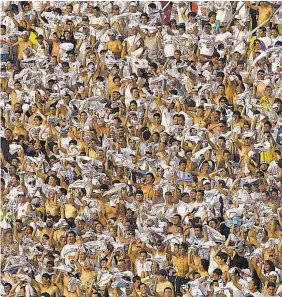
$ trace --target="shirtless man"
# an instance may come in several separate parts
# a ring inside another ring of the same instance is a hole
[[[61,210],[61,217],[64,218],[68,219],[69,218],[75,218],[78,214],[79,205],[78,207],[74,202],[73,195],[71,192],[70,198],[67,204],[62,205]]]
[[[91,267],[89,256],[88,258],[85,253],[78,252],[76,256],[75,257],[74,261],[76,265],[78,270],[81,274],[81,280],[82,284],[85,288],[87,287],[87,283],[91,281],[95,276],[96,274],[93,267]]]
[[[116,59],[121,57],[122,47],[123,49],[122,44],[120,40],[116,39],[116,33],[112,30],[108,33],[110,39],[111,40],[106,43],[104,48],[105,50],[109,50],[113,52]]]
[[[158,274],[160,275],[157,277],[153,288],[154,296],[161,297],[165,296],[165,290],[167,289],[171,289],[173,297],[175,296],[174,291],[173,284],[165,278],[168,276],[166,270],[162,269],[161,269]]]
[[[249,1],[247,3],[246,1],[246,6],[250,8],[259,12],[259,15],[257,23],[259,25],[261,24],[269,18],[271,18],[273,11],[272,5],[267,1],[262,1],[260,6],[256,5],[252,5]],[[270,20],[265,23],[264,24],[265,27],[269,27],[270,25]]]
[[[121,203],[121,201],[118,203],[114,203],[110,201],[106,203],[106,207],[104,215],[106,218],[107,219],[114,218],[118,218],[119,216],[120,215],[125,213],[125,211],[123,203]]]
[[[46,227],[43,228],[39,227],[38,228],[40,231],[40,239],[42,239],[43,235],[46,234],[49,236],[51,236],[52,232],[53,232],[54,218],[52,215],[48,215],[46,221]],[[37,220],[35,216],[35,218],[35,223]]]
[[[208,108],[205,112],[203,106],[198,106],[196,110],[196,113],[193,113],[191,109],[185,106],[185,110],[184,110],[188,115],[189,116],[193,119],[193,122],[194,124],[199,123],[200,127],[201,128],[205,128],[207,125],[207,119],[209,118],[211,110],[209,109]]]
[[[161,133],[165,130],[165,128],[162,124],[161,126],[161,115],[159,113],[155,113],[153,116],[153,121],[150,125],[150,132],[152,133],[156,132]]]
[[[227,278],[229,269],[229,265],[227,264],[226,264],[228,257],[229,256],[225,253],[219,251],[221,250],[217,250],[213,257],[216,262],[219,266],[219,267],[222,271],[223,275],[222,276],[225,281],[227,281]]]
[[[226,139],[222,136],[218,138],[217,144],[215,144],[209,140],[208,141],[211,146],[215,151],[216,155],[216,160],[217,164],[219,164],[223,157],[223,154],[226,149]]]
[[[177,227],[182,226],[181,223],[181,216],[179,214],[175,214],[171,219],[172,224],[169,228],[168,226],[168,231],[169,233],[173,233],[173,234],[177,233],[178,229]]]
[[[238,148],[240,157],[243,160],[245,160],[246,157],[248,157],[248,153],[252,148],[251,141],[250,137],[245,137],[243,140],[243,144],[242,142],[238,140],[239,135],[237,133],[234,138],[234,141]]]
[[[42,278],[42,284],[38,282],[33,279],[31,279],[31,284],[34,286],[39,288],[41,292],[41,294],[46,292],[46,293],[50,294],[51,297],[59,297],[59,291],[57,287],[53,285],[51,285],[51,276],[47,273],[43,273]]]
[[[24,49],[28,48],[26,47],[33,48],[33,44],[32,43],[29,39],[29,33],[26,31],[24,31],[22,36],[22,40],[17,42],[13,44],[12,43],[12,47],[18,46],[18,59],[20,60],[24,59],[23,58]]]

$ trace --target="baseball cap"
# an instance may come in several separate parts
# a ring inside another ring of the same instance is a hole
[[[212,183],[208,180],[204,180],[203,183],[203,185]]]
[[[135,2],[131,2],[129,6],[129,7],[132,6],[137,6],[137,3]]]
[[[18,196],[25,196],[25,193],[24,192],[20,192],[19,191]]]

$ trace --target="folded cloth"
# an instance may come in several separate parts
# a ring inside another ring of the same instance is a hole
[[[18,153],[22,151],[23,151],[23,147],[21,145],[15,144],[10,144],[9,147],[9,153],[12,155],[16,153]]]
[[[232,208],[227,210],[226,213],[227,218],[231,219],[235,217],[239,217],[242,216],[243,212],[244,214],[245,209],[244,208],[240,208],[241,207],[237,208]]]
[[[222,242],[222,244],[226,240],[224,235],[223,235],[219,232],[211,227],[207,225],[204,225],[205,230],[206,229],[209,240],[213,242]]]

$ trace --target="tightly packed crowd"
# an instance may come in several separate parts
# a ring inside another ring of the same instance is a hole
[[[0,295],[10,297],[145,297],[149,296],[166,297],[265,297],[282,295],[282,156],[282,15],[281,2],[206,1],[196,2],[49,1],[9,2],[1,1],[0,55],[1,59],[1,102],[0,106],[1,160],[0,204],[1,250],[0,258],[1,272]]]

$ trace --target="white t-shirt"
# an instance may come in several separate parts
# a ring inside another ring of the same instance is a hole
[[[69,143],[72,139],[72,138],[68,136],[69,137],[62,137],[61,140],[61,145],[63,148],[68,149],[69,147]]]
[[[226,1],[222,2],[217,1],[213,3],[216,11],[216,21],[223,22],[229,22],[231,18],[232,14],[232,10],[231,3],[230,1]]]
[[[165,57],[170,57],[174,55],[174,50],[175,52],[176,47],[174,43],[174,36],[166,33],[164,34],[163,35],[163,39],[164,51]]]
[[[243,291],[246,289],[248,289],[248,284],[245,280],[241,279],[237,282],[242,285],[242,291],[237,288],[233,283],[232,281],[228,282],[226,285],[226,287],[231,288],[233,291],[233,297],[242,297],[243,295]]]
[[[9,50],[8,41],[9,39],[7,35],[4,35],[0,36],[0,54],[9,54]]]
[[[98,17],[93,16],[95,15],[89,17],[90,23],[92,25],[98,25],[103,26],[106,22],[107,24],[107,18],[103,15],[102,14]],[[97,41],[103,33],[104,33],[102,29],[95,29],[94,27],[96,37]]]
[[[150,272],[151,270],[152,263],[151,262],[147,262],[143,263],[138,259],[136,259],[134,265],[135,263],[136,273],[137,275],[141,277],[142,276],[142,272]]]
[[[237,44],[238,45],[234,48],[234,52],[237,51],[242,54],[243,54],[245,49],[246,49],[246,45],[243,40],[248,41],[248,35],[247,31],[241,31],[236,27],[234,27],[233,30],[233,36],[238,40],[235,40],[235,44]],[[242,42],[239,42],[240,41]]]
[[[41,15],[42,17],[46,18],[47,22],[48,20],[48,24],[47,26],[51,28],[55,28],[56,24],[56,21],[59,21],[60,22],[62,17],[58,15],[57,15],[52,11],[53,12],[48,12],[44,11]]]
[[[211,34],[210,35],[203,32],[200,36],[199,44],[200,52],[201,55],[210,56],[212,56],[214,52],[214,47],[215,35]]]
[[[265,36],[266,37],[259,37],[258,39],[261,41],[265,44],[266,50],[271,44],[271,39],[269,37]]]
[[[231,32],[227,31],[228,32],[218,34],[217,36],[216,34],[215,42],[220,41],[222,41],[224,44],[228,38],[231,37],[232,37],[232,36]]]
[[[64,246],[61,252],[61,258],[65,260],[65,264],[67,265],[69,264],[71,260],[73,260],[78,250],[79,246],[77,243],[73,243],[75,244],[68,244]]]
[[[5,16],[2,20],[2,24],[6,26],[6,32],[9,36],[12,32],[13,30],[14,32],[16,28],[17,28],[12,20],[9,16]]]
[[[239,9],[237,8],[241,7],[237,13],[236,12],[235,18],[241,19],[243,21],[249,21],[250,14],[249,13],[249,8],[246,7],[246,3],[244,2],[243,1],[239,1],[238,3],[237,1],[237,5],[236,9]],[[244,5],[242,4],[244,3]]]

